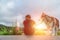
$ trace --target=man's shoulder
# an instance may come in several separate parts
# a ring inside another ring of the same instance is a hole
[[[34,20],[30,20],[33,22],[34,22]]]
[[[33,23],[35,23],[35,21],[33,20],[30,21]]]

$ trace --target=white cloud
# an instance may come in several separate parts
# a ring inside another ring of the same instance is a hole
[[[9,10],[13,10],[14,8],[14,1],[8,1],[8,2],[4,4],[2,3],[0,3],[1,4],[0,9],[1,7],[0,12],[1,10],[0,14],[5,15],[7,16],[12,14],[13,12]]]
[[[9,8],[14,8],[14,4],[15,6],[14,2],[8,2],[6,6]]]
[[[6,22],[11,22],[15,19],[16,19],[17,16],[18,20],[19,21],[23,20],[23,17],[27,14],[31,14],[33,18],[32,19],[36,17],[36,18],[40,18],[37,16],[40,16],[40,14],[43,10],[44,11],[48,14],[54,16],[58,18],[60,18],[59,13],[60,15],[60,1],[58,0],[5,0],[1,2],[0,5],[0,9],[1,7],[0,12],[0,19],[1,21],[2,19],[5,24],[4,19]],[[9,23],[9,24],[10,24],[11,23]]]

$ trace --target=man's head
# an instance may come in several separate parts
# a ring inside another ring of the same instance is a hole
[[[25,16],[26,20],[30,20],[31,18],[31,16],[29,15],[27,15]]]

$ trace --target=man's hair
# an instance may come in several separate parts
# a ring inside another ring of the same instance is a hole
[[[27,15],[25,16],[31,18],[31,16],[29,15]]]

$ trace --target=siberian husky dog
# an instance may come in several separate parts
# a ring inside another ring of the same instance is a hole
[[[44,13],[42,13],[40,20],[40,21],[45,23],[47,25],[47,29],[50,30],[51,30],[51,34],[53,35],[57,35],[57,34],[59,27],[59,20],[57,18],[50,16],[49,16]]]

